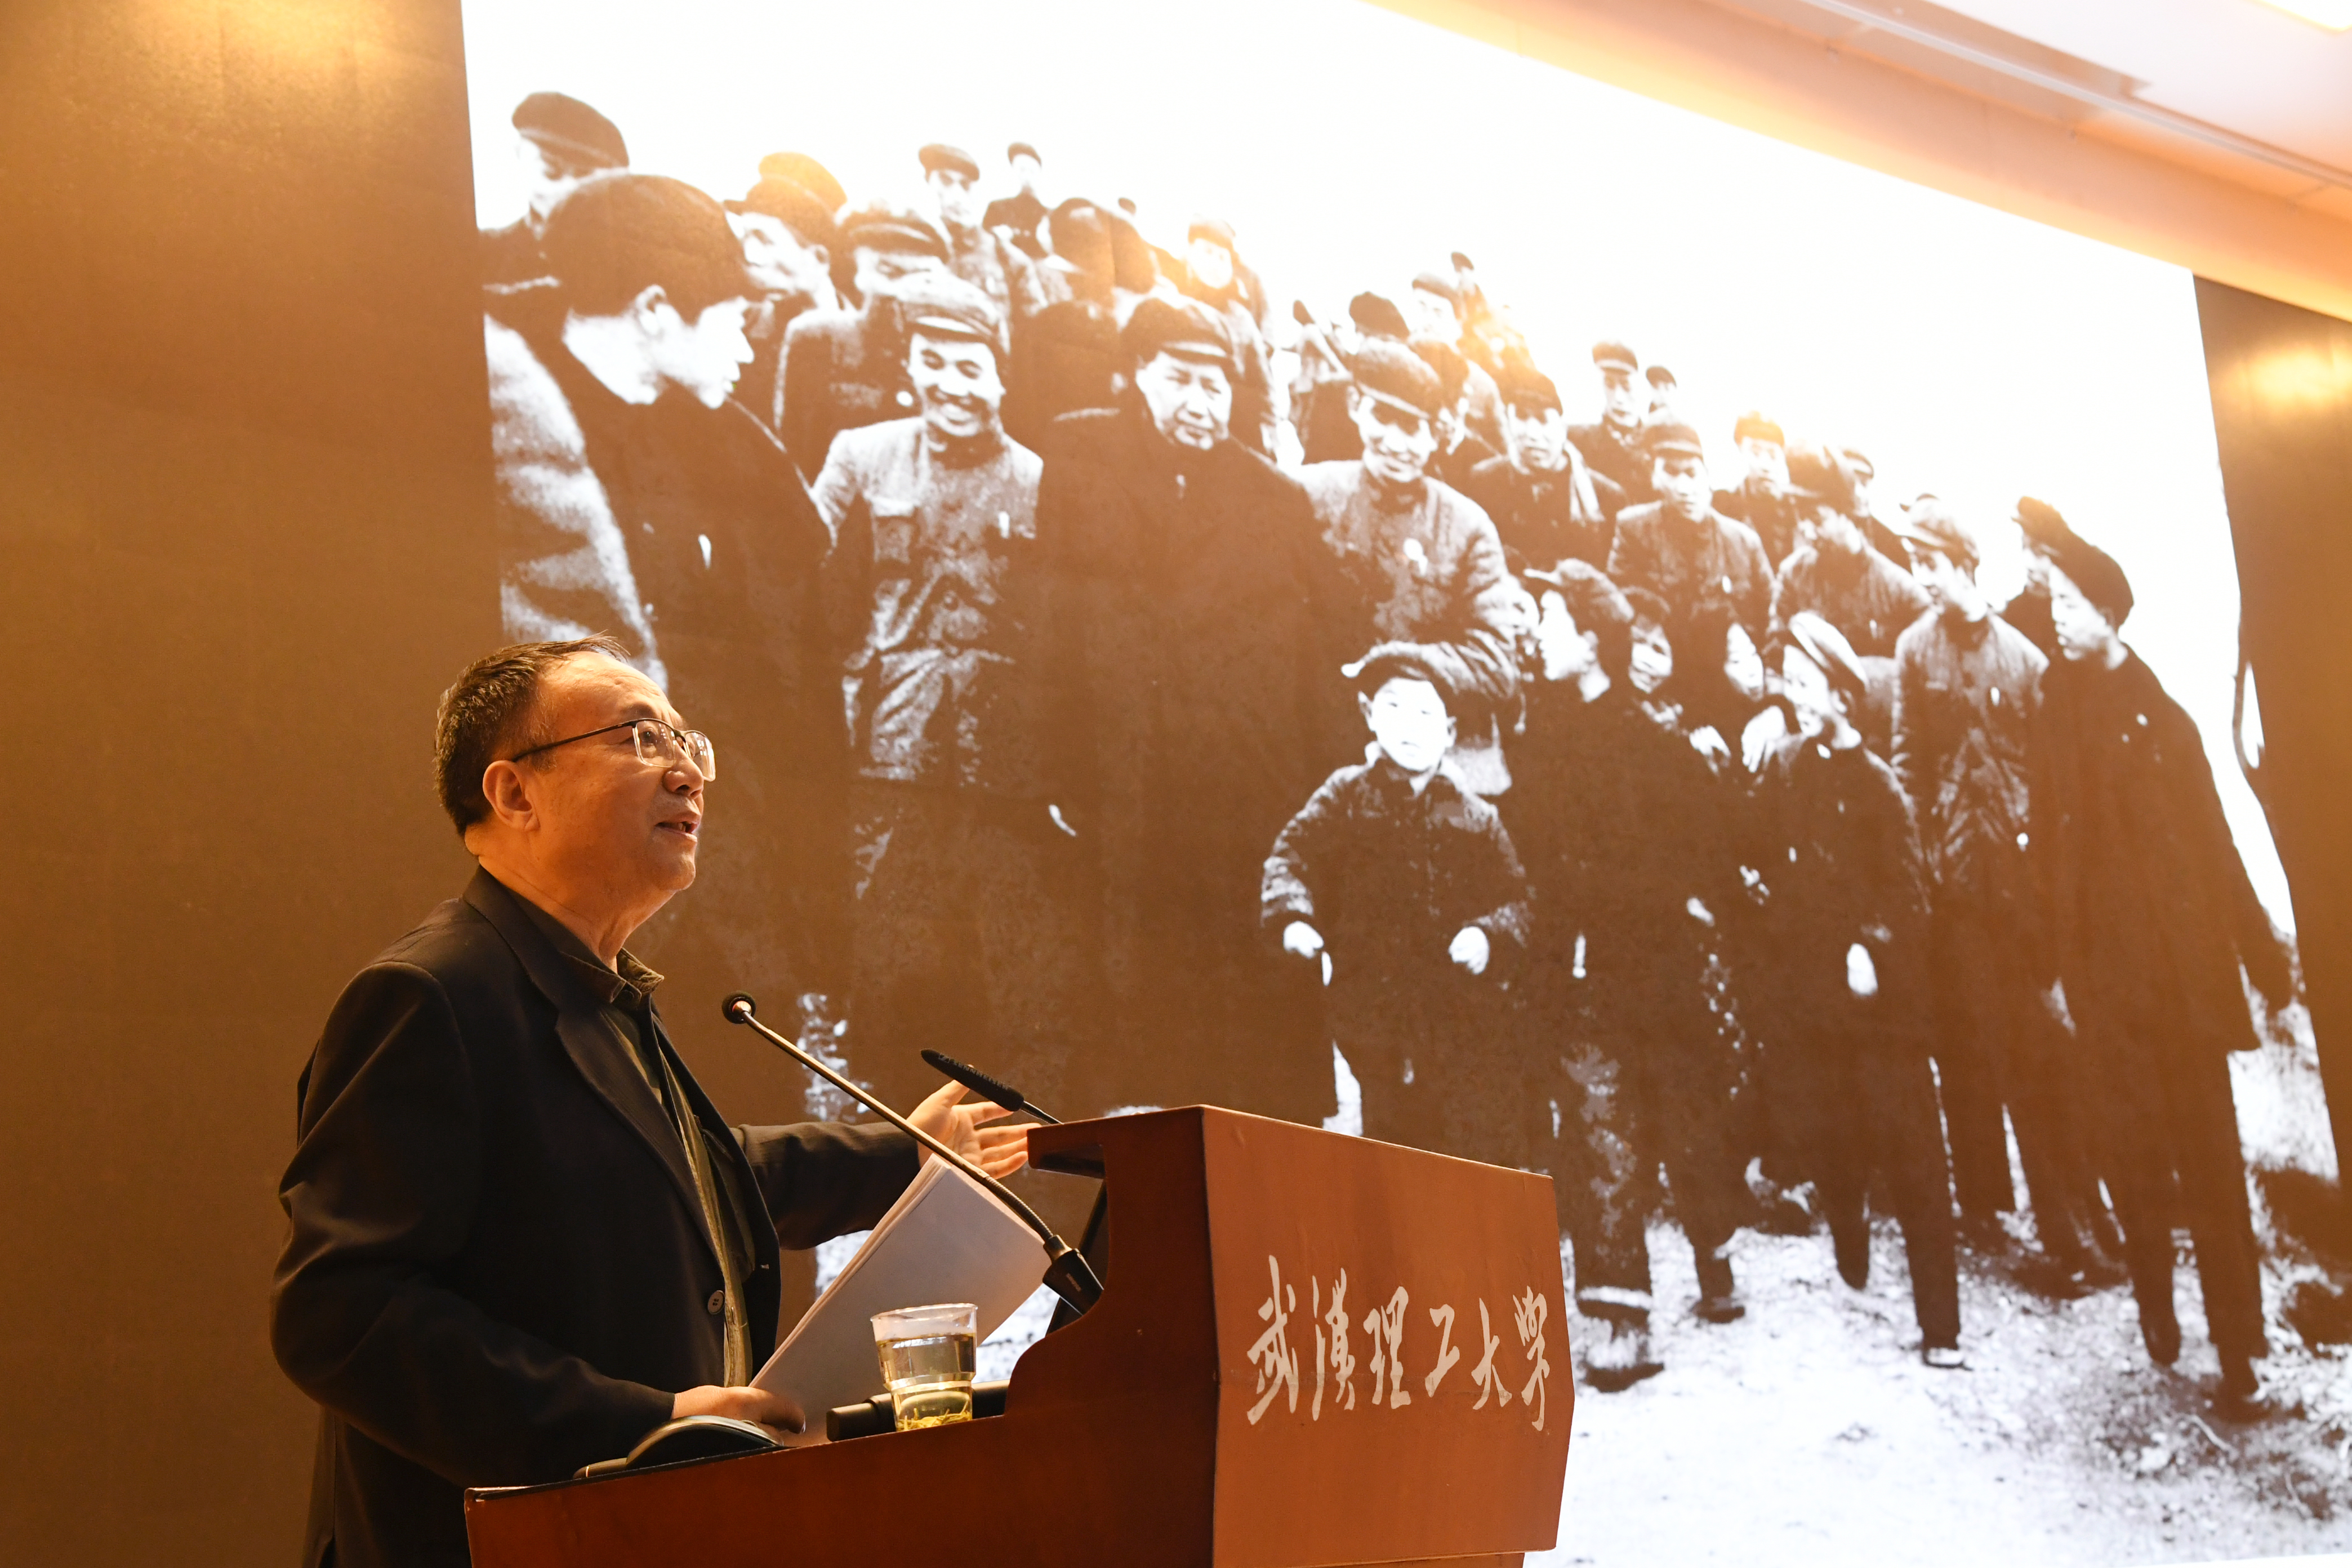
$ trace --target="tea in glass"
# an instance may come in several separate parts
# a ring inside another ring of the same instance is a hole
[[[976,1366],[976,1304],[950,1303],[902,1309],[877,1314],[872,1318],[881,1371],[893,1403],[896,1429],[905,1431],[972,1419],[971,1386]]]

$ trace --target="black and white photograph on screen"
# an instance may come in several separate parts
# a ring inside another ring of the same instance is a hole
[[[926,1044],[984,1064],[1066,1118],[1206,1102],[1550,1175],[1575,1316],[1576,1440],[1556,1563],[2176,1563],[2352,1547],[2352,1303],[2306,1220],[2336,1175],[2284,871],[2263,812],[2260,690],[2240,654],[2237,575],[2189,273],[1610,89],[1358,0],[1130,12],[1045,0],[781,8],[737,0],[467,0],[465,18],[499,524],[497,600],[513,638],[613,634],[725,752],[725,855],[648,952],[796,1000],[799,1036],[889,1100],[919,1099]],[[998,1374],[1045,1326],[1042,1304],[986,1351]]]

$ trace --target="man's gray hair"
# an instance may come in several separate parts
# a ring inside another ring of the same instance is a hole
[[[491,815],[482,786],[483,774],[489,763],[555,738],[538,732],[544,727],[537,699],[547,673],[574,657],[594,653],[626,663],[626,651],[615,638],[601,634],[577,639],[515,644],[499,649],[471,663],[441,696],[436,715],[435,776],[437,796],[460,834]]]

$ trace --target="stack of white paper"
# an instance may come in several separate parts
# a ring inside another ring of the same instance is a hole
[[[869,1399],[884,1390],[870,1319],[882,1310],[941,1302],[975,1302],[980,1339],[990,1336],[1040,1284],[1047,1258],[1036,1235],[1005,1205],[966,1174],[934,1157],[922,1169],[840,1274],[798,1323],[754,1380],[757,1386],[794,1398],[805,1413],[808,1428],[793,1444],[824,1442],[826,1410]]]

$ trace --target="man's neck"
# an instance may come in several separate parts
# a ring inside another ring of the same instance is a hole
[[[520,858],[509,858],[494,848],[477,857],[480,867],[511,893],[529,901],[572,932],[606,967],[613,967],[627,940],[653,911],[594,910],[582,906],[587,902],[575,894],[568,898]]]
[[[1588,704],[1596,701],[1609,691],[1612,684],[1612,679],[1605,671],[1595,666],[1585,670],[1577,677],[1577,689],[1580,700]]]
[[[651,405],[662,391],[660,378],[646,364],[641,336],[625,318],[614,316],[584,316],[575,311],[567,316],[562,333],[564,346],[590,374],[621,401],[638,406]]]
[[[1381,478],[1368,464],[1363,470],[1367,485],[1376,501],[1388,508],[1397,509],[1418,503],[1423,495],[1426,480],[1424,476],[1418,475],[1400,486]]]
[[[1549,463],[1538,461],[1522,447],[1512,452],[1512,460],[1520,472],[1530,477],[1542,477],[1556,476],[1566,470],[1568,466],[1564,454]]]

